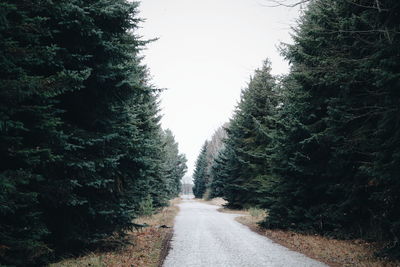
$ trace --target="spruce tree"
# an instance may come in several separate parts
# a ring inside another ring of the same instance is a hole
[[[206,159],[208,142],[207,140],[204,144],[196,161],[195,168],[193,175],[193,179],[194,183],[193,190],[194,196],[197,198],[203,198],[203,196],[206,190],[206,180],[208,179],[207,174],[208,176],[207,169],[207,157]]]
[[[49,17],[48,23],[54,32],[49,41],[59,46],[61,51],[59,56],[63,61],[63,67],[71,68],[75,71],[88,70],[89,74],[83,82],[79,90],[70,90],[57,97],[57,107],[62,109],[63,132],[68,135],[69,146],[64,148],[64,160],[52,166],[53,172],[59,174],[50,179],[46,186],[48,191],[43,196],[46,222],[52,233],[48,241],[60,251],[80,250],[85,247],[91,247],[115,231],[120,232],[132,226],[133,215],[130,198],[139,198],[135,203],[149,194],[151,175],[157,168],[152,160],[139,165],[137,160],[144,160],[150,149],[155,149],[158,145],[155,140],[158,129],[158,122],[155,95],[146,84],[146,70],[140,63],[138,53],[142,44],[128,31],[137,27],[138,21],[135,17],[137,4],[124,1],[102,1],[93,2],[81,1],[63,1],[54,5],[54,10],[43,9],[44,15]],[[131,186],[135,186],[141,178],[148,180],[132,191]],[[143,155],[140,159],[132,157],[132,152],[139,151]],[[139,196],[125,196],[127,192],[139,194]],[[121,168],[122,161],[126,168]]]
[[[209,186],[210,188],[210,198],[223,197],[224,197],[224,190],[225,186],[227,183],[227,178],[229,177],[228,166],[228,162],[227,162],[229,157],[227,148],[223,148],[218,154],[216,158],[213,160],[211,168],[210,175],[212,178],[212,180]]]
[[[175,139],[171,131],[168,129],[164,131],[164,149],[165,153],[164,166],[164,176],[166,177],[167,193],[169,198],[177,197],[181,191],[181,181],[186,172],[187,168],[186,163],[187,161],[185,155],[179,153],[178,144]]]
[[[150,198],[155,207],[165,205],[170,194],[164,174],[166,158],[163,153],[164,140],[159,121],[157,90],[149,85],[148,72],[141,62],[140,51],[146,43],[138,38],[134,32],[140,21],[137,17],[137,3],[123,0],[65,1],[7,1],[0,3],[0,158],[2,162],[0,169],[0,239],[0,259],[2,264],[15,265],[40,265],[52,258],[97,247],[105,242],[106,238],[115,233],[121,234],[133,226],[132,221],[140,211],[142,202]]]
[[[398,159],[396,150],[398,146],[398,94],[394,92],[398,89],[399,49],[399,17],[400,4],[396,1],[350,1],[338,0],[329,3],[325,1],[311,1],[294,36],[295,43],[287,47],[285,54],[292,64],[292,70],[285,84],[286,97],[279,118],[277,148],[274,154],[277,178],[272,189],[274,194],[267,205],[270,209],[267,225],[274,227],[286,227],[345,237],[360,237],[392,241],[387,250],[396,254],[399,218],[395,207],[399,204],[398,191]]]
[[[270,63],[267,59],[261,69],[257,69],[250,81],[247,88],[243,90],[240,102],[238,106],[227,130],[228,136],[226,140],[226,156],[230,156],[223,161],[228,165],[222,175],[226,177],[224,189],[224,196],[227,201],[229,206],[233,208],[240,208],[248,206],[256,206],[260,204],[260,200],[264,194],[266,184],[271,173],[269,163],[269,150],[272,143],[268,132],[274,127],[273,117],[277,105],[275,87],[275,79],[270,73],[271,70]]]
[[[54,178],[62,174],[55,171],[54,167],[63,161],[63,153],[68,145],[68,137],[61,128],[61,111],[57,106],[57,97],[68,91],[78,90],[82,88],[82,83],[91,72],[88,68],[71,69],[65,66],[61,57],[62,49],[51,41],[55,29],[51,27],[51,18],[45,14],[54,13],[56,7],[44,2],[39,5],[34,1],[3,1],[0,5],[0,103],[0,186],[1,190],[0,235],[2,246],[0,255],[1,263],[17,265],[31,264],[39,258],[44,260],[49,257],[52,247],[46,242],[51,232],[45,220],[46,212],[44,205],[46,192],[52,192],[48,188]],[[63,187],[63,183],[56,186]]]

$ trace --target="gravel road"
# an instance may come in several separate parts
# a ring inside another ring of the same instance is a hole
[[[242,267],[249,266],[259,267],[263,266],[300,267],[321,267],[326,265],[309,258],[299,253],[291,251],[267,238],[253,232],[246,227],[234,220],[234,218],[241,215],[221,213],[217,211],[218,206],[210,205],[191,200],[185,200],[179,205],[180,211],[175,221],[174,234],[171,243],[171,249],[164,263],[163,267]]]

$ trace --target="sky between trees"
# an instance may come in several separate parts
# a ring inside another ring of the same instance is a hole
[[[188,0],[146,0],[141,3],[139,16],[146,19],[139,32],[147,39],[160,38],[149,45],[144,52],[145,62],[149,68],[155,85],[161,88],[168,88],[161,95],[161,104],[163,117],[162,124],[164,128],[170,128],[175,135],[181,150],[188,157],[188,175],[192,174],[195,160],[205,139],[210,138],[214,131],[230,117],[239,99],[241,90],[254,70],[262,65],[262,61],[267,57],[272,61],[272,74],[288,73],[288,65],[280,55],[278,47],[281,42],[290,42],[290,27],[294,25],[299,13],[298,7],[293,8],[279,7],[272,8],[266,6],[267,2],[260,0],[206,0],[202,1]]]

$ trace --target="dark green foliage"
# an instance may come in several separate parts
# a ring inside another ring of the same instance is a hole
[[[217,157],[214,159],[211,170],[212,181],[210,185],[211,192],[210,193],[210,198],[219,197],[225,197],[231,189],[232,184],[229,181],[230,176],[234,174],[239,167],[235,165],[237,162],[233,151],[230,146],[225,146],[219,153]],[[233,206],[231,202],[227,204],[232,208],[238,208],[242,206]]]
[[[286,56],[293,64],[292,72],[286,82],[286,99],[280,115],[280,128],[277,141],[278,148],[275,154],[276,172],[280,177],[273,188],[276,195],[266,207],[270,207],[270,215],[266,223],[271,226],[315,231],[336,236],[371,238],[375,240],[392,240],[394,246],[398,246],[399,226],[400,219],[398,211],[400,185],[399,178],[399,118],[400,22],[399,18],[400,4],[396,1],[379,1],[379,8],[374,1],[335,1],[329,4],[325,1],[312,1],[295,35],[295,44],[287,48]]]
[[[0,81],[0,176],[1,198],[0,229],[1,262],[20,265],[32,262],[37,258],[43,258],[51,251],[45,241],[49,235],[49,227],[44,223],[45,215],[42,207],[44,190],[54,166],[60,163],[63,159],[61,154],[66,144],[67,137],[61,129],[60,110],[55,106],[58,102],[54,99],[65,91],[80,89],[82,81],[90,74],[85,70],[80,71],[62,69],[61,59],[56,55],[60,48],[46,41],[52,36],[52,30],[47,26],[50,21],[41,14],[43,7],[35,3],[16,1],[3,1],[0,5]]]
[[[218,157],[219,153],[223,150],[224,146],[224,140],[226,136],[226,128],[228,124],[226,123],[217,129],[212,136],[210,140],[205,143],[197,162],[196,167],[195,173],[196,177],[195,182],[199,185],[193,189],[195,190],[199,190],[202,198],[209,199],[221,196],[221,188],[222,184],[220,180],[217,176],[217,172],[213,172],[213,166],[214,162]],[[214,178],[218,179],[214,183]],[[214,170],[218,170],[215,167]]]
[[[269,132],[274,126],[273,120],[271,119],[277,105],[275,87],[275,79],[270,73],[270,62],[266,60],[262,68],[256,70],[247,87],[242,93],[241,100],[238,106],[227,130],[228,136],[225,143],[225,150],[221,153],[219,158],[215,162],[213,169],[214,174],[217,178],[214,185],[221,179],[224,181],[223,192],[224,197],[228,202],[228,206],[232,208],[240,208],[250,206],[257,206],[264,193],[264,188],[270,172],[270,167],[268,163],[269,149],[271,145],[271,138]]]
[[[224,147],[218,154],[217,157],[213,160],[211,168],[210,175],[213,179],[209,186],[210,188],[210,198],[224,197],[224,187],[226,183],[229,174],[228,173],[226,169],[227,165],[227,151]]]
[[[166,180],[167,194],[168,198],[178,197],[181,190],[181,181],[187,170],[186,162],[187,162],[185,155],[179,153],[178,144],[175,139],[171,131],[168,128],[164,133],[164,149],[165,153],[164,168],[164,176]]]
[[[361,238],[386,242],[387,247],[382,253],[399,259],[400,213],[398,207],[400,203],[400,93],[400,2],[393,0],[337,0],[333,1],[315,0],[310,2],[294,34],[294,44],[284,47],[284,54],[291,64],[291,71],[270,94],[251,94],[251,82],[244,94],[229,128],[225,149],[214,162],[212,173],[215,195],[223,195],[232,207],[244,207],[248,205],[258,205],[268,210],[268,216],[263,225],[272,228],[281,228],[346,238]],[[272,103],[261,108],[264,115],[259,117],[258,107],[263,101]]]
[[[207,148],[208,142],[206,141],[202,148],[198,157],[196,161],[195,168],[193,175],[194,186],[193,187],[193,193],[196,198],[203,198],[203,196],[206,190],[206,181],[208,180],[207,163]]]
[[[141,210],[141,204],[147,201],[154,208],[165,205],[168,198],[174,196],[179,188],[179,180],[185,170],[185,159],[179,155],[174,174],[167,174],[173,166],[168,162],[171,152],[175,157],[178,151],[169,152],[168,148],[178,149],[176,144],[166,140],[159,123],[157,92],[148,85],[146,68],[140,63],[139,51],[146,43],[137,38],[132,32],[138,27],[137,4],[122,0],[66,1],[6,1],[0,4],[0,221],[0,264],[39,265],[55,257],[96,247],[106,238],[114,233],[120,233],[133,226],[132,220]]]

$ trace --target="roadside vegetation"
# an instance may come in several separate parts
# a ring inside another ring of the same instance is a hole
[[[159,109],[159,89],[151,85],[150,76],[140,54],[148,42],[138,37],[136,31],[141,20],[138,16],[138,2],[122,0],[95,0],[25,1],[5,0],[0,3],[0,265],[13,266],[42,266],[68,255],[79,255],[86,251],[95,250],[110,244],[109,239],[124,239],[124,233],[135,226],[134,219],[147,212],[166,206],[169,199],[177,197],[181,189],[180,181],[186,171],[186,157],[180,153],[172,132],[161,128]]]
[[[171,221],[177,209],[167,203],[180,194],[182,178],[187,170],[185,155],[181,154],[172,131],[161,128],[160,97],[161,90],[153,85],[141,52],[150,41],[144,40],[136,33],[141,21],[138,15],[138,2],[125,0],[64,0],[52,1],[2,0],[0,7],[0,266],[44,266],[66,257],[87,255],[77,260],[79,265],[131,266],[156,266],[162,254],[163,242],[170,233]],[[197,198],[224,197],[228,208],[244,210],[252,216],[240,220],[287,246],[330,262],[341,254],[350,256],[336,264],[348,265],[359,264],[397,264],[400,254],[400,0],[292,0],[298,3],[308,3],[293,32],[293,44],[283,44],[280,51],[290,64],[290,73],[279,77],[272,75],[271,62],[267,59],[252,75],[230,120],[215,132],[210,141],[205,141],[196,161],[193,192]]]
[[[367,241],[360,239],[342,240],[330,238],[315,234],[304,234],[288,230],[266,229],[260,226],[266,216],[265,211],[253,208],[251,209],[239,212],[245,215],[236,218],[237,221],[247,226],[252,230],[267,237],[275,242],[288,248],[291,250],[299,252],[307,256],[327,264],[333,267],[395,267],[400,266],[400,261],[391,261],[387,259],[381,258],[376,255],[382,248],[382,244]],[[235,213],[236,210],[230,210],[229,212]]]
[[[81,266],[104,267],[129,267],[133,266],[148,267],[156,267],[161,265],[167,254],[169,247],[169,241],[172,236],[174,219],[180,209],[176,205],[181,200],[177,198],[170,201],[170,205],[161,209],[155,214],[139,217],[133,222],[139,225],[146,226],[135,230],[126,232],[126,240],[130,243],[114,251],[100,252],[92,252],[82,257],[65,259],[59,262],[49,265],[49,267],[77,267]]]
[[[301,17],[293,30],[293,43],[281,45],[282,54],[290,64],[290,73],[278,77],[271,74],[272,67],[268,58],[252,75],[228,124],[223,127],[225,135],[217,153],[210,160],[207,140],[199,154],[194,174],[195,197],[222,197],[227,200],[226,206],[233,209],[261,208],[268,213],[261,224],[265,229],[289,231],[345,240],[360,240],[364,244],[379,244],[377,254],[383,259],[400,260],[400,178],[400,73],[400,2],[396,0],[322,0],[294,1],[274,1],[277,3],[307,3]]]
[[[260,224],[266,219],[267,215],[265,210],[253,207],[248,209],[230,209],[222,206],[228,203],[223,198],[216,198],[207,200],[198,200],[202,202],[213,205],[221,206],[218,211],[226,213],[241,214],[235,220],[247,226],[256,233],[263,235],[277,243],[291,250],[296,251],[305,255],[334,267],[395,267],[400,266],[400,262],[381,258],[376,255],[382,248],[382,244],[372,242],[368,242],[361,239],[343,240],[336,239],[314,234],[303,234],[288,230],[268,229],[263,228]]]

